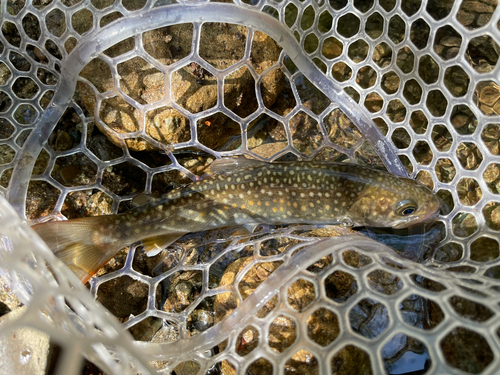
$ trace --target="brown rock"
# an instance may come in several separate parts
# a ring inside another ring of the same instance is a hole
[[[26,204],[26,215],[29,220],[39,219],[52,213],[60,194],[60,191],[45,181],[31,181],[28,188]]]
[[[171,74],[171,99],[191,113],[197,113],[213,107],[217,104],[217,81],[214,76],[197,64],[189,63]],[[226,69],[239,61],[243,58],[248,30],[245,26],[207,23],[202,28],[200,46],[200,56],[216,69]],[[165,98],[165,74],[157,67],[140,57],[136,57],[117,65],[120,90],[141,105],[157,103]],[[170,65],[183,58],[190,52],[193,30],[191,24],[183,24],[153,30],[143,34],[143,43],[145,51],[161,65]],[[159,142],[166,144],[186,142],[192,137],[188,119],[173,108],[165,106],[145,112],[145,132]],[[140,131],[142,120],[140,110],[120,97],[105,99],[101,104],[99,116],[106,125],[103,131],[113,143],[120,146],[121,142],[117,134]],[[229,109],[241,117],[246,117],[257,109],[258,105],[255,96],[255,81],[246,65],[224,77],[224,105]],[[209,126],[198,126],[198,136],[201,143],[212,148],[221,147],[230,137],[240,133],[239,126],[230,126],[226,129],[227,117],[219,112],[201,122]],[[273,39],[257,31],[253,39],[251,58],[254,69],[259,74],[275,64],[278,60],[281,49]],[[81,76],[87,79],[102,93],[113,89],[113,78],[109,66],[101,59],[94,59],[82,71]],[[265,105],[269,107],[274,103],[284,84],[284,76],[280,70],[275,70],[265,76],[262,81],[261,88]],[[84,105],[90,113],[94,113],[96,106],[96,99],[93,91],[87,84],[79,83],[78,88]],[[132,151],[150,151],[156,148],[142,138],[125,139],[126,144]],[[134,47],[133,40],[128,39],[108,49],[105,53],[111,56],[117,56]]]
[[[258,346],[259,340],[267,340],[272,350],[278,353],[282,353],[296,341],[297,329],[294,320],[285,315],[279,315],[274,320],[265,336],[259,338],[256,330],[251,326],[245,327],[239,335],[236,351],[243,357]],[[338,320],[335,314],[325,309],[318,309],[307,319],[307,330],[310,337],[321,345],[327,345],[338,336],[339,332]],[[245,299],[280,266],[281,262],[265,262],[256,264],[250,268],[240,282],[238,288],[243,299]],[[301,311],[309,306],[315,299],[315,288],[313,284],[303,279],[299,279],[290,285],[287,294],[288,303],[296,310]],[[313,374],[318,372],[317,363],[313,356],[304,350],[299,350],[285,366],[285,371],[290,373]],[[227,292],[216,296],[214,304],[215,313],[214,324],[218,323],[233,311],[238,305],[238,301],[231,293]],[[253,257],[245,257],[237,260],[228,267],[221,279],[220,286],[232,284],[238,275],[247,265],[253,261]],[[332,227],[309,231],[301,235],[320,236],[336,236],[353,232],[349,228]],[[265,304],[257,314],[258,318],[263,318],[279,305],[276,295]],[[266,361],[256,361],[251,365],[253,373],[270,374],[269,365]],[[221,365],[223,374],[228,375],[235,374],[235,370],[227,361],[223,361]],[[219,349],[222,351],[227,347],[225,342],[219,345]]]
[[[22,305],[15,294],[12,292],[6,282],[0,277],[0,317],[10,311],[15,310]]]
[[[268,158],[276,154],[286,148],[287,144],[286,142],[277,142],[273,143],[268,143],[260,145],[251,150],[253,152],[258,155],[265,158]]]

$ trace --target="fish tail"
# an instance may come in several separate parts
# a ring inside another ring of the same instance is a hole
[[[35,225],[31,227],[41,238],[59,259],[69,267],[80,279],[84,283],[89,279],[121,249],[125,247],[125,243],[121,240],[119,241],[108,233],[117,232],[109,225],[116,225],[114,219],[115,215],[104,216],[88,217],[66,221],[48,222]]]

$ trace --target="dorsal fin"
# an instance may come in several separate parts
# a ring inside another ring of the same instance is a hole
[[[133,208],[143,205],[147,203],[160,197],[158,194],[151,194],[142,193],[138,194],[132,199],[131,204]]]
[[[268,163],[253,159],[248,159],[244,157],[236,157],[234,158],[223,158],[215,160],[210,166],[210,173],[215,174],[223,174],[227,175],[243,170],[241,169],[252,168],[262,166],[268,164]]]

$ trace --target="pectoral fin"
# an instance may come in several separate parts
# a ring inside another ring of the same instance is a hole
[[[142,240],[144,246],[144,250],[149,258],[158,254],[181,237],[187,233],[185,232],[175,232],[148,238]]]
[[[242,226],[248,231],[249,234],[254,233],[255,229],[261,224],[246,224]]]
[[[246,224],[236,228],[233,233],[232,236],[242,236],[246,235],[251,234],[255,231],[255,228],[260,224]]]

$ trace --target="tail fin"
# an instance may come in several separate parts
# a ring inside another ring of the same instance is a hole
[[[35,225],[31,228],[45,241],[48,246],[60,260],[64,262],[80,279],[84,283],[115,255],[119,250],[125,246],[123,241],[118,241],[110,235],[101,235],[103,228],[108,228],[112,222],[114,214],[109,216],[101,216],[73,219],[68,221],[50,222]]]

